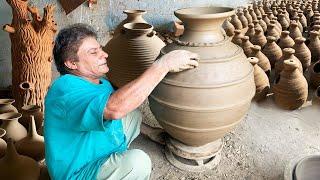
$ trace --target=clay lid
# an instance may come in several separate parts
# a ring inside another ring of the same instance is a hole
[[[239,17],[239,15],[241,15],[245,14],[244,13],[240,11],[237,13]]]
[[[270,28],[268,27],[272,28],[276,26],[275,24],[268,24],[267,27]]]
[[[6,134],[6,130],[1,128],[0,129],[0,138],[1,138]]]
[[[260,20],[263,18],[261,16],[257,16],[257,19]]]
[[[273,36],[267,36],[267,38],[266,38],[268,42],[272,42],[276,41],[276,38]]]
[[[235,10],[233,8],[225,7],[196,7],[194,8],[185,8],[174,11],[175,16],[179,18],[180,20],[188,18],[189,19],[194,19],[213,18],[220,18],[225,17],[225,18],[235,14]]]
[[[295,44],[296,43],[300,44],[306,41],[307,40],[303,37],[299,37],[295,38],[294,42],[295,40]]]
[[[250,47],[253,51],[261,51],[261,47],[258,45],[254,45]]]
[[[283,51],[284,54],[290,55],[295,53],[295,50],[292,48],[284,48]]]
[[[288,59],[283,62],[284,70],[291,71],[297,69],[299,66],[297,62],[293,59]]]
[[[16,119],[21,117],[23,115],[20,113],[13,112],[10,112],[6,113],[0,114],[0,120],[11,120]]]
[[[11,104],[15,102],[15,100],[13,99],[0,99],[0,104],[7,104],[5,105],[10,104]]]
[[[251,57],[247,58],[250,63],[254,66],[255,65],[259,62],[259,59],[255,57]]]
[[[268,11],[268,12],[265,13],[269,15],[273,14],[272,11]]]
[[[142,14],[144,14],[148,13],[144,10],[125,10],[122,12],[129,15],[130,14],[140,14],[138,15]]]
[[[259,23],[259,20],[253,20],[253,24],[255,24]]]

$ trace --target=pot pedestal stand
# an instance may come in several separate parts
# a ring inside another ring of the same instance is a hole
[[[221,157],[221,153],[223,146],[222,140],[220,139],[216,141],[206,144],[202,146],[196,147],[186,145],[174,139],[169,136],[167,136],[165,140],[166,144],[165,151],[165,155],[168,161],[173,165],[179,169],[186,171],[197,172],[201,172],[215,168],[219,164]]]

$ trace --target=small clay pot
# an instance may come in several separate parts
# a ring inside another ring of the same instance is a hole
[[[311,62],[311,53],[309,49],[305,44],[306,39],[302,37],[299,37],[294,40],[295,42],[295,46],[294,44],[293,48],[295,51],[295,56],[299,59],[302,64],[303,69],[304,71],[310,66]]]
[[[259,20],[253,20],[254,28],[257,29],[262,30],[260,31],[264,32],[264,30],[261,25],[260,26]]]
[[[8,112],[10,113],[6,113],[0,114],[0,120],[4,121],[3,122],[2,126],[0,127],[6,130],[6,135],[3,137],[6,139],[10,138],[14,141],[16,142],[26,137],[27,133],[26,129],[18,122],[18,120],[22,115],[22,114],[14,112]]]
[[[242,47],[246,56],[248,57],[252,55],[252,51],[251,47],[255,46],[249,41],[249,37],[247,36],[243,36],[242,39]]]
[[[246,17],[245,17],[243,12],[239,12],[237,13],[239,20],[240,20],[242,24],[242,28],[247,28],[248,26],[248,21]]]
[[[124,10],[123,13],[127,15],[127,18],[120,23],[116,28],[114,32],[114,35],[116,35],[120,33],[123,28],[123,25],[127,23],[148,23],[143,19],[143,15],[147,13],[145,10]]]
[[[253,9],[248,9],[249,13],[251,16],[253,21],[256,20],[257,20],[257,16],[254,11]]]
[[[302,11],[301,10],[298,14],[299,18],[299,20],[302,26],[304,31],[307,29],[308,25],[307,24],[307,20]]]
[[[251,24],[253,20],[252,17],[246,7],[245,9],[244,7],[243,11],[244,15],[246,18],[248,22],[248,24]]]
[[[234,31],[235,29],[233,25],[229,22],[229,19],[226,19],[223,24],[222,26],[225,31],[227,35],[227,36],[232,37],[234,35]]]
[[[290,59],[294,61],[296,61],[297,66],[299,71],[302,73],[303,71],[302,65],[299,59],[295,56],[294,57],[295,51],[295,50],[291,48],[286,48],[284,49],[283,50],[283,54],[280,60],[275,63],[275,77],[277,78],[282,70],[283,70],[283,65],[284,61]]]
[[[10,112],[18,112],[18,111],[12,104],[16,101],[13,99],[0,99],[0,114]]]
[[[237,29],[234,31],[235,34],[232,39],[231,41],[235,44],[240,45],[238,46],[242,47],[242,39],[243,35],[241,30]]]
[[[248,29],[246,33],[245,32],[245,36],[248,36],[250,41],[251,41],[255,33],[254,24],[253,25],[252,23],[248,25]]]
[[[295,39],[299,37],[302,37],[302,34],[299,28],[297,23],[293,21],[290,23],[289,30],[290,34],[289,34],[292,39]]]
[[[302,73],[298,70],[298,62],[292,59],[288,59],[283,62],[284,67],[280,75],[276,81],[276,84],[272,87],[272,91],[274,94],[273,96],[276,104],[280,107],[285,109],[292,110],[296,109],[300,107],[306,102],[308,94],[308,84],[305,78]]]
[[[276,38],[272,36],[268,36],[267,39],[267,43],[263,49],[262,48],[262,52],[269,60],[272,68],[274,68],[276,62],[280,60],[282,56],[282,50],[276,43]]]
[[[38,129],[42,126],[43,120],[43,113],[41,111],[41,107],[36,105],[26,105],[21,108],[22,116],[19,120],[20,123],[27,129],[28,129],[30,117],[31,115],[34,116],[36,124],[36,128]]]
[[[264,35],[262,30],[260,29],[256,29],[255,27],[255,33],[253,37],[252,36],[252,40],[250,39],[253,44],[255,45],[259,45],[260,47],[264,47],[264,46],[267,42],[266,37]]]
[[[263,31],[266,32],[267,30],[267,25],[262,19],[262,17],[258,16],[257,18],[261,27],[262,27]]]
[[[320,61],[317,62],[311,65],[309,69],[310,75],[310,81],[312,86],[316,88],[316,87],[320,86]]]
[[[309,43],[307,45],[309,49],[311,52],[312,63],[313,62],[315,62],[319,60],[320,58],[320,47],[319,32],[313,31],[311,31],[310,34],[309,39]]]
[[[274,24],[276,28],[276,29],[280,35],[282,31],[282,27],[280,23],[278,22],[276,17],[274,18],[272,18],[274,19],[270,21],[270,24]]]
[[[4,129],[0,128],[0,158],[2,158],[5,154],[7,146],[6,142],[2,139],[5,135],[6,133],[6,131]]]
[[[0,179],[7,180],[36,180],[39,178],[40,174],[40,168],[36,161],[33,160],[33,159],[26,156],[20,155],[17,153],[12,140],[8,138],[8,145],[5,156],[4,157],[0,159]]]
[[[272,24],[269,24],[267,30],[267,36],[272,36],[276,38],[277,41],[280,37],[280,34],[279,33],[276,29],[276,25]]]
[[[256,87],[256,91],[254,99],[258,101],[259,101],[265,98],[269,91],[270,87],[270,85],[269,80],[267,75],[257,64],[259,61],[259,59],[254,57],[250,57],[249,59],[248,57],[249,62],[253,65],[254,71],[254,78]]]
[[[289,23],[287,20],[285,15],[284,14],[280,14],[279,17],[279,22],[281,25],[283,30],[287,30],[288,29],[290,24]]]
[[[282,31],[281,34],[279,41],[278,39],[278,44],[281,49],[288,48],[292,48],[295,43],[293,39],[289,36],[290,32],[288,31]]]
[[[35,119],[33,115],[29,116],[29,124],[28,135],[24,138],[19,141],[15,144],[17,152],[22,155],[25,155],[32,158],[37,161],[44,159],[45,155],[44,137],[43,139],[43,137],[37,134],[36,126],[35,123]]]
[[[271,67],[270,63],[268,59],[261,51],[261,47],[257,45],[253,45],[255,46],[251,47],[252,51],[252,56],[258,58],[258,64],[269,77],[271,71]]]
[[[263,14],[262,17],[263,21],[268,25],[270,24],[270,20],[267,15],[268,14]]]
[[[320,178],[320,155],[310,155],[312,156],[308,156],[300,160],[297,164],[294,172],[294,176],[296,180],[319,180]]]
[[[235,14],[231,16],[231,18],[230,23],[234,26],[236,30],[242,30],[243,28],[242,24],[237,15],[235,15]]]

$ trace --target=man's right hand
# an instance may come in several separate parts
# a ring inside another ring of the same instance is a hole
[[[174,50],[169,53],[164,55],[159,59],[156,62],[162,65],[167,68],[169,72],[179,72],[188,69],[194,68],[198,66],[198,62],[197,61],[199,58],[197,54],[189,51],[183,50]]]

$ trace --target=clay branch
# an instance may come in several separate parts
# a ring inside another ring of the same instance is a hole
[[[5,25],[3,26],[3,30],[9,33],[15,33],[15,28],[7,24],[8,25]]]
[[[29,7],[28,5],[28,10],[31,14],[32,17],[34,21],[38,21],[38,22],[42,20],[41,15],[40,17],[39,12],[37,8],[35,7]]]
[[[57,26],[53,16],[55,7],[54,5],[47,5],[44,9],[43,22],[43,26],[47,26],[46,28],[51,30],[55,32],[57,30]]]

